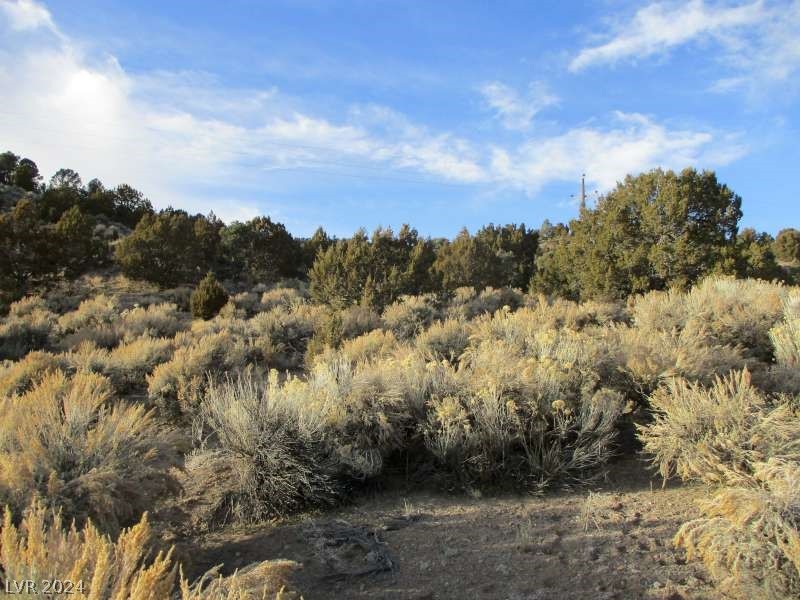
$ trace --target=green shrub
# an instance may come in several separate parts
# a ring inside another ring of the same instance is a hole
[[[200,282],[192,294],[190,301],[191,311],[194,317],[208,320],[217,314],[228,301],[228,296],[223,287],[219,284],[210,272]]]

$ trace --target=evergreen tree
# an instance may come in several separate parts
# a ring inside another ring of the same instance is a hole
[[[199,283],[191,295],[190,300],[190,305],[191,311],[194,317],[207,320],[218,314],[221,309],[228,301],[228,296],[224,289],[217,281],[210,271]]]
[[[775,239],[773,248],[776,255],[779,260],[786,263],[800,263],[800,231],[792,228],[780,230]]]

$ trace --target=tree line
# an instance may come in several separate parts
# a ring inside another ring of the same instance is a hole
[[[33,161],[8,152],[0,155],[0,207],[0,299],[5,304],[54,277],[74,277],[96,268],[115,265],[126,275],[168,287],[197,283],[209,273],[237,288],[289,278],[307,279],[313,299],[337,307],[361,303],[381,308],[403,294],[431,293],[448,294],[460,287],[511,287],[576,299],[619,298],[653,289],[685,288],[702,277],[714,273],[789,281],[800,261],[800,231],[785,228],[775,237],[749,229],[739,230],[742,199],[708,171],[685,170],[681,172],[655,170],[627,178],[567,224],[544,223],[537,229],[518,224],[484,226],[473,234],[464,229],[453,240],[425,238],[406,224],[397,232],[381,227],[369,235],[362,229],[349,238],[334,239],[320,227],[310,238],[294,238],[282,224],[264,216],[227,225],[213,215],[192,214],[172,207],[157,212],[143,194],[126,183],[110,189],[94,178],[85,185],[77,172],[60,168],[46,185]]]

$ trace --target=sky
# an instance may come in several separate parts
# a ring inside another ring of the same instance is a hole
[[[800,147],[800,0],[690,1],[594,0],[484,1],[294,0],[246,1],[0,0],[0,148],[34,159],[47,179],[61,166],[78,170],[85,182],[97,176],[108,187],[127,182],[146,194],[157,209],[170,206],[204,214],[212,211],[227,222],[266,215],[283,222],[294,235],[308,236],[320,225],[336,236],[409,223],[423,235],[451,237],[466,225],[472,232],[484,224],[565,222],[577,215],[580,176],[585,173],[591,199],[610,190],[626,176],[658,167],[710,169],[744,199],[742,225],[773,233],[786,226],[800,226]]]

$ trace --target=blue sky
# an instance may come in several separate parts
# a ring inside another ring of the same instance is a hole
[[[285,223],[295,235],[309,235],[319,224],[336,235],[408,222],[423,234],[453,236],[463,225],[473,230],[486,223],[566,221],[578,212],[574,194],[585,171],[590,190],[607,191],[626,174],[656,168],[711,168],[743,198],[744,225],[771,232],[800,223],[797,174],[800,161],[800,0],[721,2],[695,0],[652,3],[616,0],[513,2],[269,1],[68,1],[0,0],[0,146],[34,158],[48,177],[62,165],[111,185],[127,182],[141,189],[157,207],[172,205],[195,212],[213,211],[227,221],[267,214]]]

